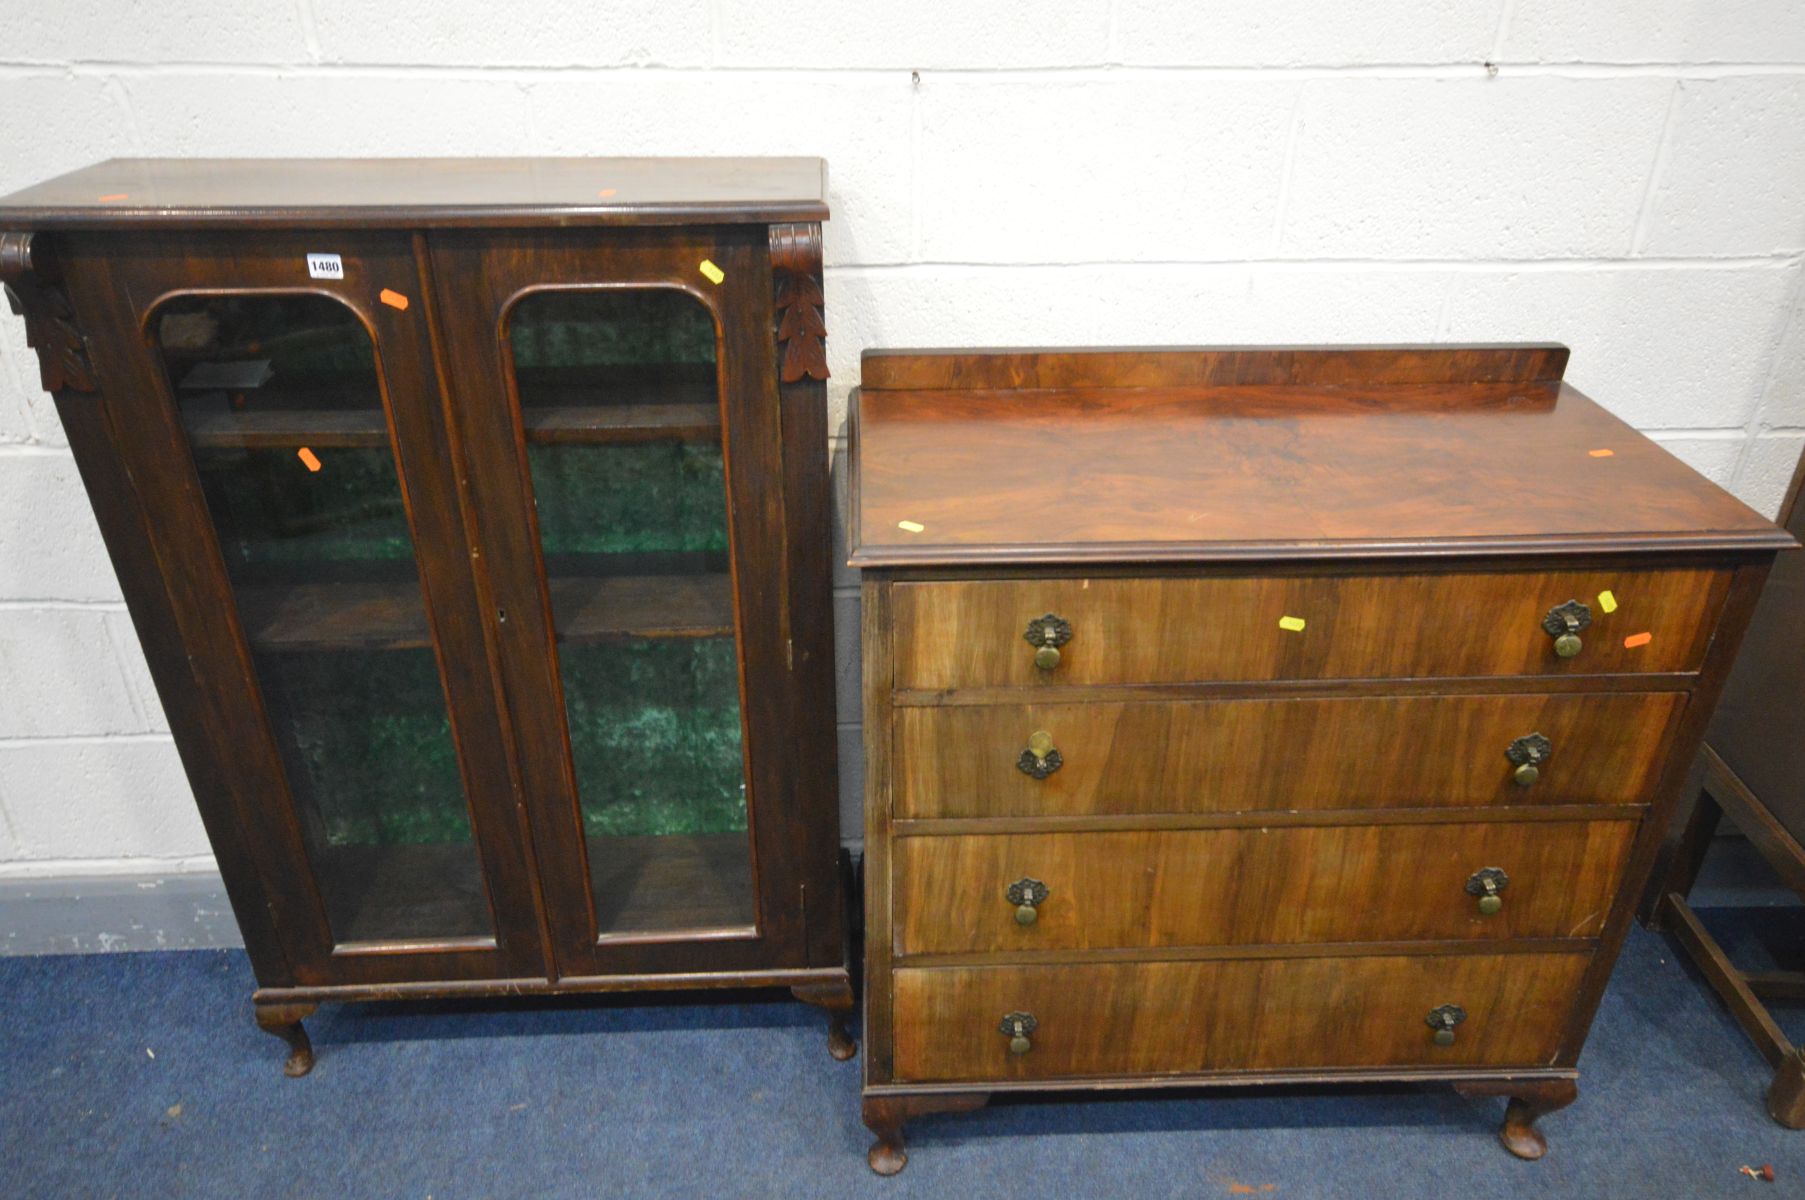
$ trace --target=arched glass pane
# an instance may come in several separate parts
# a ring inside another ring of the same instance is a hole
[[[755,919],[714,322],[705,305],[670,288],[537,291],[518,302],[508,326],[555,626],[564,704],[599,928],[606,933],[662,932],[751,926]]]
[[[348,308],[326,295],[180,295],[159,306],[151,327],[173,390],[252,654],[257,680],[334,938],[343,943],[493,935],[493,922],[486,896],[384,410],[376,356],[366,329]]]

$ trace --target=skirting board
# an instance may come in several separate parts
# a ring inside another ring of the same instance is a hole
[[[0,956],[241,947],[243,942],[219,874],[204,872],[170,875],[64,876],[0,880]]]

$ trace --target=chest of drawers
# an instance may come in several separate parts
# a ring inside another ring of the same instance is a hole
[[[1564,348],[1529,346],[1411,349],[868,353],[852,412],[851,533],[862,586],[866,801],[866,1117],[874,1171],[902,1169],[904,1122],[925,1112],[976,1108],[998,1091],[1416,1079],[1509,1099],[1501,1137],[1513,1154],[1540,1157],[1539,1117],[1574,1100],[1580,1051],[1681,783],[1766,570],[1792,539],[1563,383]]]

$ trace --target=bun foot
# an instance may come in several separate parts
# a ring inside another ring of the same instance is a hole
[[[1464,1096],[1501,1095],[1510,1097],[1498,1136],[1501,1142],[1512,1155],[1525,1160],[1538,1160],[1548,1152],[1545,1136],[1534,1124],[1537,1120],[1574,1102],[1578,1094],[1577,1083],[1572,1078],[1531,1081],[1487,1081],[1456,1084],[1456,1090]]]
[[[831,1057],[839,1061],[848,1061],[857,1054],[857,1046],[848,1025],[855,1004],[849,977],[826,982],[800,985],[791,988],[793,996],[800,1001],[825,1009],[828,1017],[828,1046]]]
[[[837,1061],[849,1061],[857,1055],[857,1044],[847,1027],[847,1018],[844,1014],[830,1015],[829,1026],[829,1053]]]
[[[315,1059],[310,1039],[301,1022],[316,1011],[317,1006],[313,1004],[266,1004],[258,1003],[255,1008],[257,1022],[263,1030],[282,1039],[288,1045],[290,1052],[283,1066],[284,1074],[292,1078],[304,1077],[313,1069]]]
[[[881,1137],[872,1144],[868,1152],[868,1164],[873,1172],[880,1176],[889,1177],[900,1173],[907,1164],[907,1155],[898,1136],[895,1145]]]

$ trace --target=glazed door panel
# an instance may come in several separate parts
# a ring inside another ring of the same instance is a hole
[[[142,638],[177,638],[191,665],[196,701],[212,710],[211,769],[190,774],[224,787],[257,863],[295,983],[317,985],[546,975],[545,958],[465,543],[423,306],[410,305],[420,274],[407,236],[260,234],[85,239],[65,267],[96,312],[85,312],[112,435],[156,543],[178,628],[139,628]],[[328,251],[339,256],[339,275],[316,279],[307,258]]]
[[[797,818],[783,795],[794,779],[784,718],[791,704],[785,654],[784,500],[765,231],[688,229],[582,236],[433,234],[432,261],[454,405],[487,564],[491,613],[561,975],[623,975],[804,965]]]

